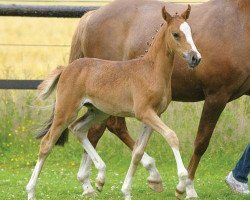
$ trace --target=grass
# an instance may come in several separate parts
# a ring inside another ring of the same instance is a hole
[[[47,102],[41,103],[36,100],[33,92],[24,91],[14,92],[3,91],[1,95],[5,97],[5,106],[1,106],[1,130],[4,130],[0,137],[0,199],[22,199],[26,198],[25,186],[29,179],[37,158],[39,142],[33,138],[34,134],[50,113],[50,109],[46,110],[41,109],[43,106],[51,104],[52,98]],[[197,173],[195,185],[198,193],[202,199],[248,199],[247,197],[235,194],[230,191],[224,182],[224,178],[233,167],[240,156],[249,140],[249,100],[246,96],[238,100],[229,104],[223,113],[216,129],[209,148],[202,160]],[[38,183],[37,194],[37,199],[86,199],[81,196],[82,190],[80,183],[77,181],[76,176],[82,153],[82,149],[79,143],[71,135],[69,143],[64,148],[56,147],[48,159],[43,169]],[[152,137],[146,151],[156,159],[158,168],[163,178],[165,189],[163,193],[154,193],[146,186],[147,171],[140,166],[134,179],[133,190],[133,199],[174,199],[174,189],[177,182],[176,170],[174,158],[169,147],[156,132]],[[120,189],[130,162],[130,152],[125,145],[120,142],[117,138],[107,131],[98,146],[98,151],[105,162],[107,166],[107,180],[103,192],[98,194],[95,199],[122,199],[122,194]],[[170,106],[168,110],[163,116],[163,120],[172,128],[177,132],[181,143],[182,153],[185,165],[187,165],[193,150],[193,142],[198,124],[199,117],[203,103],[179,103],[173,102]],[[136,137],[139,126],[138,122],[132,119],[127,119],[129,129],[133,136]],[[91,177],[93,184],[96,176],[96,170],[93,168]]]
[[[35,91],[2,91],[0,93],[1,98],[0,107],[0,199],[9,200],[16,200],[28,198],[25,189],[35,164],[40,142],[34,139],[34,135],[37,130],[50,114],[50,108],[44,109],[53,103],[53,97],[45,102],[37,101]],[[201,199],[207,199],[211,200],[218,199],[249,199],[249,197],[242,196],[231,192],[224,182],[224,178],[234,166],[250,139],[249,129],[250,107],[249,97],[243,97],[233,102],[228,104],[217,125],[210,145],[198,168],[195,184],[196,189]],[[64,199],[70,200],[75,199],[86,199],[81,196],[82,188],[76,177],[83,149],[74,137],[70,136],[70,142],[63,148],[56,147],[46,162],[39,180],[37,190],[37,199],[51,199],[55,200]],[[79,19],[18,18],[12,17],[0,17],[0,43],[35,44],[69,44],[75,28]],[[12,47],[0,46],[1,79],[42,79],[54,68],[58,65],[67,63],[69,51],[69,47],[62,48],[42,47]],[[133,188],[133,199],[153,200],[157,199],[174,199],[174,190],[177,183],[176,167],[173,155],[168,145],[156,132],[152,137],[146,150],[156,160],[158,168],[163,178],[165,189],[163,193],[154,193],[146,186],[147,171],[140,166],[134,179]],[[130,162],[131,154],[127,147],[114,136],[107,131],[98,146],[98,152],[107,165],[107,177],[103,192],[93,199],[123,199],[120,189]],[[196,133],[203,103],[179,103],[173,102],[163,116],[164,122],[176,132],[180,140],[182,154],[185,165],[187,166],[193,150],[193,143]],[[128,127],[135,139],[139,128],[139,123],[132,119],[127,119]],[[93,168],[91,177],[93,184],[96,176],[96,170]]]

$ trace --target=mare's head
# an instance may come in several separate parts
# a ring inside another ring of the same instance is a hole
[[[162,9],[162,15],[164,19],[167,23],[166,28],[167,33],[165,38],[166,40],[165,42],[170,50],[184,58],[188,63],[190,67],[194,68],[195,67],[200,63],[201,59],[201,55],[198,51],[193,41],[192,36],[191,29],[189,25],[186,21],[189,17],[191,9],[191,5],[188,5],[188,9],[183,13],[179,16],[178,14],[172,16],[166,11],[165,6]]]

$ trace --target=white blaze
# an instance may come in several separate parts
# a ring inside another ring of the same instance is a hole
[[[201,55],[197,49],[193,41],[192,35],[191,33],[191,29],[187,22],[185,22],[180,25],[180,29],[184,34],[186,37],[187,42],[191,45],[192,50],[197,53],[198,58],[201,58]]]

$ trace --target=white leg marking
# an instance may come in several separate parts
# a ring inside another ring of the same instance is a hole
[[[183,175],[187,175],[187,171],[185,167],[184,166],[179,150],[175,148],[172,148],[172,150],[174,154],[176,160],[178,175],[179,176],[183,174]]]
[[[26,189],[28,193],[28,200],[35,200],[35,191],[38,178],[38,177],[40,173],[45,159],[38,159],[38,160],[34,169],[31,177],[29,182],[26,187]]]
[[[183,32],[186,37],[187,42],[191,45],[192,50],[197,53],[197,57],[200,58],[201,58],[201,55],[197,49],[194,43],[191,32],[191,29],[187,22],[185,22],[180,25],[180,30]]]
[[[150,175],[148,178],[148,181],[158,182],[162,182],[162,180],[158,170],[156,167],[155,162],[155,160],[146,153],[144,153],[142,158],[141,161],[140,161],[143,166],[149,171]]]
[[[198,196],[195,190],[194,185],[194,181],[189,179],[187,179],[186,184],[186,196],[187,194],[186,199],[198,198]]]
[[[180,191],[185,191],[186,186],[186,182],[188,174],[188,173],[185,167],[184,166],[179,150],[175,148],[172,148],[175,158],[177,166],[178,175],[179,179],[179,184],[177,185],[177,189]]]
[[[142,125],[143,128],[139,138],[134,148],[132,155],[132,159],[126,176],[123,184],[122,189],[121,189],[125,197],[125,200],[130,200],[131,198],[131,191],[132,179],[136,171],[137,166],[143,155],[144,151],[145,148],[152,132],[152,128],[147,125],[143,124]]]
[[[92,145],[89,141],[87,137],[84,139],[83,140],[83,144],[84,148],[88,154],[91,158],[94,163],[95,166],[98,171],[97,181],[97,185],[98,183],[100,184],[95,186],[97,186],[97,189],[101,190],[103,185],[105,181],[106,164],[105,166],[105,164]]]
[[[79,170],[77,176],[78,180],[82,183],[83,191],[83,195],[91,195],[95,194],[95,192],[91,184],[89,177],[90,177],[91,169],[92,162],[90,156],[85,152],[83,155]]]

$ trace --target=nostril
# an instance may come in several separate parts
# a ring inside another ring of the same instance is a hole
[[[198,58],[197,61],[197,65],[201,62],[201,58]]]
[[[197,58],[196,56],[192,56],[192,62],[196,62]]]

